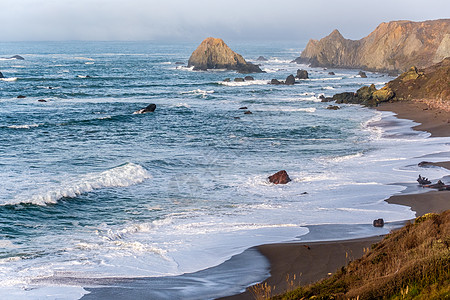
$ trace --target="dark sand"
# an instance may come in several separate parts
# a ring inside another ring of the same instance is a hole
[[[271,267],[271,276],[263,282],[275,288],[273,294],[279,294],[291,289],[286,280],[288,274],[291,281],[296,274],[295,285],[312,283],[326,277],[348,263],[350,259],[356,259],[362,257],[364,250],[381,239],[381,235],[362,239],[336,241],[330,242],[298,243],[262,245],[256,248],[269,260]],[[383,111],[393,111],[399,118],[409,119],[422,124],[414,127],[415,130],[426,131],[430,132],[432,137],[450,136],[450,113],[433,108],[420,101],[385,103],[376,109]],[[440,212],[450,209],[450,191],[431,191],[423,194],[403,195],[395,195],[386,200],[388,203],[409,206],[416,212],[416,217],[431,212]],[[238,295],[222,298],[228,300],[255,299],[249,288],[245,292]],[[450,161],[444,162],[431,162],[431,165],[443,167],[450,170]]]

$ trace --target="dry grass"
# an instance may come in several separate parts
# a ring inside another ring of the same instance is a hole
[[[293,291],[274,298],[277,299],[404,299],[450,299],[450,210],[439,215],[430,214],[417,218],[414,224],[408,224],[401,229],[386,236],[384,240],[374,245],[370,251],[365,250],[366,254],[362,258],[352,262],[346,267],[344,267],[331,277],[309,286],[300,287]]]

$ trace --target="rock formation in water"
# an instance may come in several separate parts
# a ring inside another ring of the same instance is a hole
[[[387,23],[382,23],[369,35],[359,40],[345,39],[338,30],[334,30],[331,34],[319,40],[310,40],[299,58],[295,62],[309,64],[314,67],[359,68],[371,71],[395,71],[404,72],[413,65],[422,68],[430,66],[450,56],[450,19],[435,20],[422,22],[402,21],[394,21]]]
[[[150,112],[154,112],[156,109],[156,104],[152,104],[154,103],[150,104],[146,107],[135,112],[132,114],[142,114]]]
[[[220,69],[235,70],[241,73],[262,73],[263,71],[256,65],[246,62],[244,58],[230,49],[224,42],[223,40],[210,37],[205,39],[192,54],[188,62],[188,67],[194,67],[194,70]]]
[[[276,184],[286,184],[291,181],[291,180],[286,171],[284,170],[282,170],[268,177],[269,181],[270,182]]]
[[[4,78],[4,76],[0,71],[0,78]]]

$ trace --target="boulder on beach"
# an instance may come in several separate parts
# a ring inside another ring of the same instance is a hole
[[[270,182],[276,184],[286,184],[291,181],[291,180],[286,171],[284,170],[282,170],[268,177],[269,181]]]
[[[286,78],[285,84],[288,85],[294,85],[295,83],[295,78],[292,74],[290,75]]]
[[[222,39],[208,37],[210,38],[205,39],[191,55],[188,62],[188,67],[194,67],[193,70],[221,69],[234,70],[241,73],[262,73],[263,71],[256,65],[246,62],[244,58],[229,48]]]
[[[257,61],[268,61],[268,59],[264,58],[266,57],[260,56],[257,58]]]
[[[145,108],[140,110],[139,110],[133,113],[136,114],[142,114],[150,112],[154,112],[156,108],[156,104],[152,104],[154,103],[150,104]]]
[[[303,70],[298,69],[300,70],[297,70],[297,73],[296,78],[301,79],[308,79],[309,77],[308,73],[307,71],[302,69]]]

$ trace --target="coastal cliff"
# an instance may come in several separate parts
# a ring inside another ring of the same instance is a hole
[[[305,63],[315,67],[359,68],[371,71],[391,71],[404,72],[412,66],[424,68],[450,57],[450,19],[435,20],[422,22],[402,21],[394,21],[380,24],[375,30],[366,37],[359,40],[345,39],[338,30],[334,30],[331,34],[319,40],[310,40],[301,55],[294,61],[298,63]]]
[[[210,37],[205,39],[191,55],[188,62],[188,67],[194,67],[194,70],[220,69],[235,70],[241,73],[262,73],[263,71],[256,65],[246,62],[244,58],[229,48],[222,39],[219,39]]]

